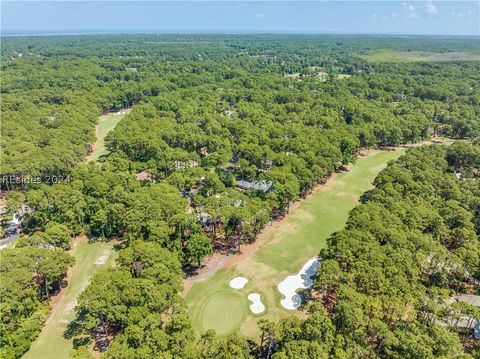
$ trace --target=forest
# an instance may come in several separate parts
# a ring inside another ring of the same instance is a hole
[[[472,132],[478,133],[478,86],[478,61],[433,63],[378,63],[365,61],[361,56],[381,49],[479,52],[474,38],[422,38],[339,36],[241,36],[113,35],[109,36],[10,37],[2,38],[2,159],[2,175],[11,174],[38,176],[65,174],[84,158],[93,139],[97,116],[102,112],[124,108],[139,102],[155,103],[154,97],[167,95],[180,96],[180,92],[215,90],[225,90],[210,101],[220,100],[225,110],[243,104],[251,111],[258,110],[258,106],[249,106],[251,102],[260,104],[273,98],[277,109],[300,116],[302,123],[314,110],[318,115],[309,126],[332,127],[337,122],[378,128],[384,138],[376,139],[388,142],[419,136],[427,120],[438,122],[446,134],[460,137]],[[333,76],[337,74],[355,75],[347,80],[321,84],[316,75],[325,74]],[[299,74],[302,81],[284,75]],[[399,123],[408,128],[399,130]]]
[[[76,261],[69,252],[74,237],[85,235],[92,241],[120,240],[116,266],[96,273],[87,289],[78,297],[77,317],[66,333],[74,341],[73,357],[89,358],[91,346],[108,358],[149,358],[159,356],[185,358],[366,358],[471,358],[480,355],[478,345],[452,323],[459,312],[479,321],[478,308],[465,306],[449,312],[443,302],[455,293],[479,294],[480,266],[480,144],[480,61],[414,62],[373,62],[363,56],[381,51],[479,52],[474,38],[349,36],[225,35],[100,35],[96,36],[2,37],[2,80],[1,187],[6,193],[6,219],[25,203],[30,209],[15,247],[2,250],[0,294],[1,308],[0,354],[6,358],[19,358],[26,352],[48,316],[50,297],[66,285],[66,274]],[[321,263],[312,288],[306,292],[308,318],[260,322],[261,338],[254,342],[235,334],[225,338],[210,331],[200,336],[194,330],[181,295],[182,278],[195,272],[211,252],[236,253],[241,243],[252,243],[269,222],[286,217],[293,202],[307,196],[318,185],[356,159],[360,150],[393,148],[406,143],[421,143],[435,135],[459,140],[449,147],[436,145],[410,149],[405,156],[390,165],[375,179],[375,188],[362,196],[361,204],[351,212],[345,229],[332,235],[319,256]],[[106,137],[107,155],[94,162],[86,162],[99,114],[134,107]],[[62,179],[61,183],[48,183],[52,175]]]

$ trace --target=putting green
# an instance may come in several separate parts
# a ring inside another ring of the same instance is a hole
[[[242,295],[232,292],[236,289],[231,288],[231,291],[224,291],[215,293],[207,299],[200,313],[200,324],[203,332],[209,329],[213,329],[220,334],[227,334],[232,332],[238,328],[247,314],[246,309],[246,299]]]
[[[189,308],[192,317],[195,330],[199,333],[204,333],[210,329],[214,329],[219,334],[224,335],[229,334],[239,329],[249,312],[248,304],[250,303],[247,298],[249,293],[254,291],[248,282],[242,289],[234,289],[229,286],[229,281],[233,278],[231,269],[226,269],[219,272],[214,282],[202,294],[197,292],[201,299],[192,302],[199,304]]]
[[[387,165],[388,161],[396,159],[404,153],[404,150],[373,153],[370,157],[359,157],[349,172],[340,174],[289,214],[286,220],[271,229],[267,234],[262,235],[257,252],[252,256],[238,263],[234,267],[221,270],[204,280],[193,285],[185,298],[196,329],[202,333],[208,328],[216,329],[218,334],[226,334],[238,328],[243,335],[253,339],[258,338],[259,332],[257,323],[259,319],[268,319],[274,321],[293,315],[301,317],[306,315],[302,312],[285,310],[280,304],[281,295],[276,286],[287,276],[294,274],[311,258],[319,253],[326,243],[326,239],[334,232],[343,228],[350,212],[358,203],[361,194],[372,187],[372,182],[379,172]],[[233,293],[241,296],[244,309],[237,308],[238,304],[232,297],[232,289],[228,287],[228,281],[237,276],[247,277],[249,281],[244,288]],[[262,301],[266,308],[265,312],[258,315],[251,313],[248,307],[249,303],[247,296],[253,292],[261,293]],[[212,303],[212,295],[215,299]]]

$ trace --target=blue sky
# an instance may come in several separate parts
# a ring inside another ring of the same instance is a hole
[[[438,1],[434,0],[418,1],[222,1],[51,1],[2,1],[1,3],[1,29],[4,34],[23,33],[134,32],[210,32],[235,33],[353,33],[402,34],[469,35],[480,35],[479,1]]]

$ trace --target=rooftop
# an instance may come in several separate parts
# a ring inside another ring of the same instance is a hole
[[[461,295],[456,295],[452,297],[447,300],[447,304],[452,304],[456,302],[465,302],[474,306],[479,307],[480,307],[480,296],[476,295],[475,295],[459,294]]]
[[[135,174],[135,176],[137,180],[142,181],[150,180],[151,178],[150,172],[147,170],[145,170],[141,172]]]
[[[271,188],[274,182],[265,180],[256,181],[240,180],[239,180],[236,184],[237,187],[246,190],[255,190],[264,192],[268,192]]]

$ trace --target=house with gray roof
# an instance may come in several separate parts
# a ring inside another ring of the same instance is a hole
[[[465,317],[461,317],[456,321],[455,326],[462,329],[473,330],[473,337],[478,340],[480,337],[480,320],[477,319],[471,320],[471,318]],[[460,294],[461,295],[456,295],[448,299],[446,302],[447,305],[451,305],[457,302],[464,302],[476,307],[480,308],[480,296],[476,295]]]
[[[244,190],[254,190],[264,192],[268,192],[272,189],[273,183],[272,181],[265,180],[261,180],[257,181],[257,180],[252,181],[246,180],[241,180],[237,181],[236,186],[237,187]]]

